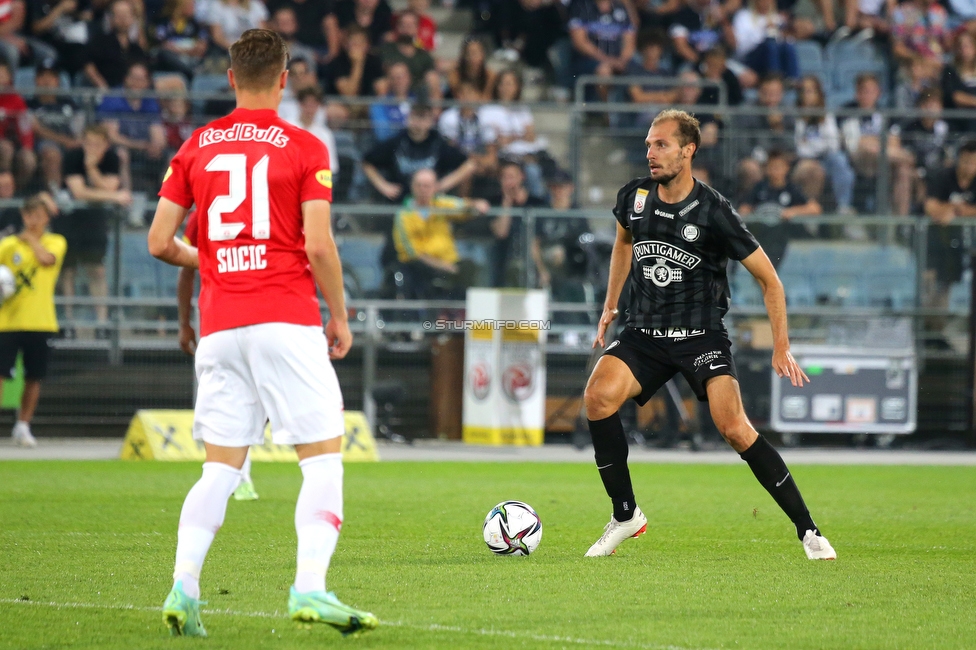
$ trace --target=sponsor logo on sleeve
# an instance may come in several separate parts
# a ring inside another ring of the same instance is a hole
[[[647,189],[638,189],[636,192],[634,201],[633,210],[634,213],[642,213],[644,210],[649,192]]]
[[[331,189],[332,187],[332,172],[329,170],[321,170],[315,173],[315,177],[318,182],[325,187]]]
[[[169,166],[166,171],[163,178],[163,182],[166,182],[171,176],[173,172],[172,168],[173,167]]]

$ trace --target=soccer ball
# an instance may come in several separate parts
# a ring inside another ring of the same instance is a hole
[[[510,500],[498,504],[487,514],[483,527],[483,538],[489,549],[497,555],[530,555],[538,546],[542,537],[542,522],[535,510],[525,502]]]
[[[0,264],[0,303],[4,302],[16,292],[16,279],[11,269],[4,265]]]

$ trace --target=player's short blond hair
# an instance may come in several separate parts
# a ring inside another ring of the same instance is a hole
[[[233,71],[235,83],[239,89],[251,91],[263,91],[274,87],[288,63],[288,47],[280,35],[273,31],[265,29],[250,29],[245,31],[237,41],[230,46],[231,67]]]
[[[677,134],[680,146],[684,147],[689,144],[695,144],[695,151],[692,157],[693,159],[701,145],[701,135],[700,124],[697,118],[691,114],[683,110],[675,109],[667,109],[660,112],[651,123],[651,127],[664,122],[674,122],[677,127]]]

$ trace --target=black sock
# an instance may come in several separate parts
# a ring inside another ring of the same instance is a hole
[[[606,490],[612,501],[614,518],[618,521],[628,521],[634,516],[635,500],[627,461],[629,448],[618,412],[602,420],[587,420],[593,443],[596,463]]]
[[[757,479],[796,526],[797,535],[801,542],[806,530],[812,530],[819,535],[819,531],[814,523],[799,491],[783,459],[775,448],[760,434],[755,443],[739,455],[747,462]]]

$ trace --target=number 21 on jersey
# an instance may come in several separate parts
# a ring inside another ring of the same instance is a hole
[[[209,172],[227,172],[229,176],[229,193],[215,198],[208,209],[208,237],[210,241],[227,241],[235,239],[245,227],[245,223],[235,222],[225,223],[222,219],[223,215],[235,212],[247,198],[247,156],[243,154],[225,154],[217,154],[204,168]],[[270,220],[268,178],[269,156],[265,154],[254,166],[251,171],[251,220],[252,238],[259,240],[270,240]]]

